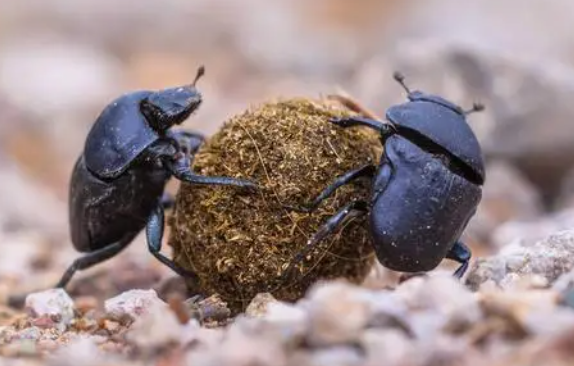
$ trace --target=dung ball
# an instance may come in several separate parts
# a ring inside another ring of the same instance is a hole
[[[311,213],[303,213],[290,210],[285,206],[301,206],[309,203],[338,176],[369,162],[376,164],[381,154],[381,146],[378,134],[360,127],[342,128],[328,122],[331,117],[349,116],[355,113],[333,99],[295,98],[268,102],[251,108],[227,121],[218,132],[205,143],[195,156],[193,171],[206,176],[225,176],[252,180],[262,188],[257,192],[247,192],[236,187],[181,184],[176,199],[175,211],[170,220],[171,229],[169,243],[173,249],[174,261],[184,268],[194,271],[199,276],[199,283],[188,280],[189,288],[207,295],[218,294],[234,312],[242,311],[257,293],[270,292],[279,300],[294,301],[304,296],[307,289],[318,280],[344,278],[351,282],[360,283],[368,274],[375,258],[365,216],[351,219],[315,246],[295,268],[294,273],[286,282],[281,280],[284,271],[310,239],[329,218],[354,199],[369,200],[371,183],[368,179],[360,180],[340,188]]]

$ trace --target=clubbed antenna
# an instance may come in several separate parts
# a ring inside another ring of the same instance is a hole
[[[194,80],[192,84],[190,84],[194,87],[199,79],[205,74],[205,69],[204,65],[201,65],[198,69]]]
[[[405,79],[404,75],[397,71],[396,70],[393,74],[393,78],[400,84],[407,93],[408,94],[412,93],[405,83]]]
[[[479,112],[484,110],[485,108],[485,106],[483,104],[479,103],[474,103],[472,108],[468,110],[463,112],[465,116],[475,112]]]

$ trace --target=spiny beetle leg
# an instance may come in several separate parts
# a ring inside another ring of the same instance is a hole
[[[158,205],[151,215],[146,227],[146,237],[148,244],[148,249],[153,256],[180,276],[190,278],[197,280],[198,278],[194,272],[186,270],[182,268],[166,257],[160,252],[161,250],[164,231],[164,212],[163,207],[159,206]]]
[[[308,205],[301,207],[292,206],[288,205],[284,205],[285,208],[290,210],[309,213],[315,210],[319,205],[339,188],[350,183],[359,178],[364,177],[372,178],[376,172],[376,166],[370,163],[369,163],[357,168],[349,171],[337,177],[333,183],[328,186]]]
[[[459,279],[464,275],[468,268],[472,253],[468,247],[461,241],[457,241],[447,254],[446,258],[453,260],[461,264],[459,268],[454,272],[454,276]]]
[[[291,276],[295,266],[305,258],[311,250],[313,250],[321,241],[334,232],[348,219],[365,215],[368,211],[368,204],[363,201],[353,201],[345,206],[329,219],[319,229],[307,243],[305,247],[294,257],[285,271],[281,278],[282,283],[283,282],[287,281]]]

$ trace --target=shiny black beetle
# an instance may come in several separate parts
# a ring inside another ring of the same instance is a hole
[[[194,174],[190,168],[194,154],[203,141],[203,136],[185,131],[171,131],[172,126],[182,124],[199,106],[203,98],[194,86],[205,70],[201,66],[193,83],[189,85],[157,91],[138,91],[121,96],[108,105],[99,116],[88,134],[83,153],[76,162],[70,182],[69,213],[71,240],[76,249],[87,254],[75,260],[63,275],[56,287],[65,287],[76,271],[85,269],[111,258],[127,247],[145,227],[150,252],[160,261],[182,276],[195,277],[195,274],[181,268],[160,253],[164,227],[164,208],[172,206],[173,200],[164,194],[165,185],[171,177],[193,184],[207,184],[230,185],[252,189],[256,186],[249,181],[223,177],[208,177]]]
[[[329,186],[308,206],[290,209],[309,213],[340,187],[360,177],[372,178],[372,196],[370,202],[354,201],[345,206],[327,221],[309,241],[305,249],[296,256],[285,272],[285,277],[291,273],[298,262],[323,239],[338,228],[347,219],[369,214],[370,231],[376,255],[381,264],[390,269],[403,272],[425,272],[436,268],[443,259],[447,258],[461,263],[454,275],[460,279],[467,269],[471,255],[469,248],[459,239],[482,198],[482,186],[485,180],[484,164],[480,145],[465,118],[469,113],[482,110],[484,106],[476,104],[470,111],[464,111],[458,106],[438,96],[408,90],[402,75],[395,73],[394,78],[407,91],[409,101],[389,108],[386,113],[387,122],[361,117],[339,118],[330,121],[340,127],[363,126],[378,130],[384,150],[378,167],[367,164],[340,176]]]

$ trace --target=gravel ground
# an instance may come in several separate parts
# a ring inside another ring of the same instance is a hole
[[[0,357],[3,365],[257,365],[490,365],[569,365],[574,363],[574,148],[572,92],[574,88],[574,38],[571,1],[498,0],[469,0],[464,9],[454,0],[364,1],[360,4],[343,0],[293,1],[233,0],[126,0],[120,5],[109,0],[31,0],[0,3],[0,252]],[[475,100],[487,104],[486,112],[472,116],[472,125],[485,151],[487,179],[481,204],[463,237],[475,254],[468,274],[459,282],[450,276],[456,265],[449,263],[424,276],[405,276],[376,266],[361,286],[339,281],[317,282],[298,303],[281,303],[266,294],[257,295],[245,312],[234,318],[219,297],[190,297],[181,281],[149,255],[142,236],[116,258],[77,276],[66,291],[48,290],[78,255],[70,245],[66,215],[69,174],[92,121],[109,100],[128,90],[174,86],[191,80],[199,64],[206,64],[207,75],[199,84],[206,101],[184,127],[212,135],[227,118],[271,97],[313,97],[346,90],[380,117],[389,105],[404,101],[404,92],[390,79],[394,69],[403,71],[411,88],[434,92],[469,108]],[[7,306],[8,295],[32,292],[20,309]]]

